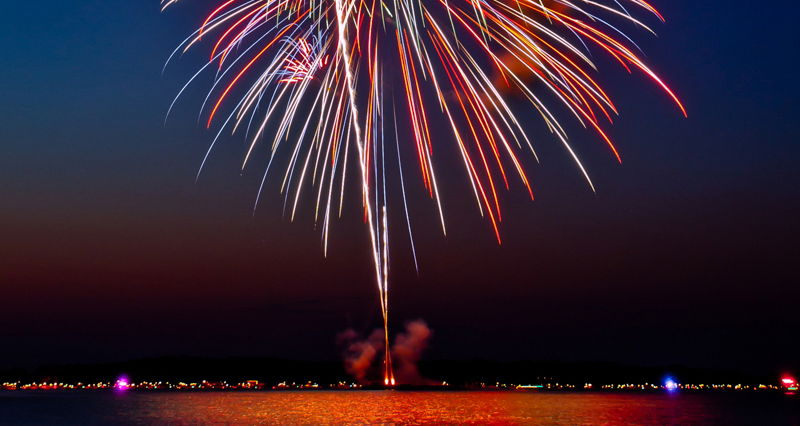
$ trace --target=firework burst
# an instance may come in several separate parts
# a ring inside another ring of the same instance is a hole
[[[558,104],[579,123],[595,132],[618,162],[622,157],[604,129],[618,111],[609,95],[592,75],[597,71],[589,52],[603,52],[630,72],[639,72],[659,86],[685,115],[685,109],[671,89],[636,54],[638,47],[616,24],[653,32],[639,15],[649,15],[663,21],[658,11],[644,0],[226,0],[214,8],[198,29],[177,48],[174,55],[201,43],[209,45],[209,60],[189,81],[177,97],[203,72],[215,73],[215,79],[201,110],[208,126],[220,129],[201,164],[201,169],[223,131],[246,133],[249,144],[241,166],[246,168],[257,145],[267,144],[270,154],[256,201],[256,205],[269,175],[278,180],[293,219],[304,191],[310,191],[314,199],[314,217],[322,229],[323,250],[327,254],[331,219],[342,214],[348,170],[357,169],[364,220],[368,229],[386,343],[384,382],[395,384],[388,347],[389,263],[388,198],[400,196],[413,251],[413,235],[407,207],[401,145],[413,146],[415,160],[407,165],[419,169],[422,184],[435,205],[443,234],[446,230],[434,153],[442,143],[454,143],[479,214],[488,218],[499,243],[502,214],[499,192],[510,187],[509,180],[517,179],[533,199],[531,183],[520,156],[527,154],[537,157],[530,136],[518,118],[519,108],[508,101],[510,92],[523,99],[565,149],[593,191],[594,186],[551,105]],[[453,137],[435,142],[431,122],[443,123]],[[387,161],[396,161],[400,184],[387,184]],[[164,0],[163,9],[179,1]]]

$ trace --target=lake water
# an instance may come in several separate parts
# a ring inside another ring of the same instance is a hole
[[[84,424],[95,425],[161,424],[180,425],[213,424],[308,424],[351,423],[516,424],[777,424],[800,424],[800,395],[785,395],[778,393],[574,393],[492,392],[318,391],[258,392],[116,392],[112,391],[38,392],[13,391],[0,393],[0,424]]]

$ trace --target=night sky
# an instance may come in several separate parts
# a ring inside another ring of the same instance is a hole
[[[786,0],[755,6],[751,1],[656,1],[668,24],[652,22],[659,36],[633,31],[652,65],[682,97],[690,114],[688,120],[651,84],[601,59],[601,80],[613,94],[623,114],[611,130],[625,160],[620,166],[594,134],[573,126],[570,135],[599,188],[594,195],[535,114],[525,117],[543,161],[530,167],[537,198],[531,203],[518,185],[504,197],[503,245],[498,247],[488,222],[480,219],[461,168],[444,166],[443,188],[449,232],[445,239],[438,230],[434,205],[423,197],[419,174],[408,175],[421,271],[416,275],[401,221],[395,227],[391,314],[395,331],[406,321],[423,318],[435,332],[427,359],[544,359],[724,367],[763,371],[799,368],[800,290],[797,277],[800,229],[799,119],[797,4]],[[195,173],[213,135],[196,122],[207,84],[196,85],[165,126],[164,117],[172,98],[202,60],[203,50],[191,52],[160,74],[168,54],[198,24],[211,2],[189,0],[161,15],[157,0],[40,1],[6,3],[0,37],[4,49],[0,74],[0,367],[29,366],[53,362],[97,362],[166,355],[231,356],[274,356],[308,359],[334,359],[339,356],[336,334],[350,327],[365,334],[381,324],[357,193],[350,192],[345,217],[334,225],[330,255],[325,259],[309,207],[292,223],[282,215],[282,197],[272,188],[254,217],[251,210],[263,164],[239,172],[245,141],[241,135],[225,138],[196,184]]]

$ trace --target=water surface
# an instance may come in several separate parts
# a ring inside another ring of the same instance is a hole
[[[117,425],[142,424],[194,425],[199,424],[332,424],[353,423],[516,424],[800,424],[800,398],[796,395],[745,393],[681,393],[673,394],[651,393],[573,393],[495,392],[317,391],[256,392],[115,392],[111,391],[35,392],[0,392],[0,424],[113,424]]]

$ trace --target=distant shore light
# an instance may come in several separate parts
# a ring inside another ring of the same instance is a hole
[[[122,376],[123,377],[118,378],[113,387],[117,390],[128,390],[130,387],[130,383],[128,379],[126,377]]]

